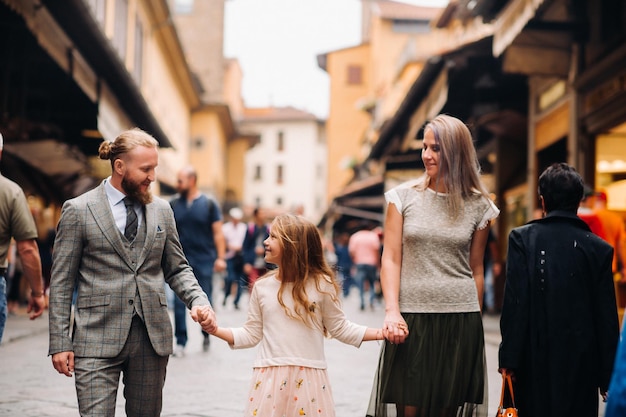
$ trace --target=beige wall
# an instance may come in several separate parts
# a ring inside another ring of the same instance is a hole
[[[428,34],[411,34],[394,32],[391,20],[382,18],[376,13],[365,13],[364,18],[369,19],[368,26],[369,32],[365,38],[369,42],[355,47],[332,52],[327,55],[327,68],[331,81],[330,110],[327,124],[328,144],[328,202],[332,200],[352,178],[353,172],[344,166],[351,157],[361,164],[369,154],[371,147],[377,139],[377,131],[383,123],[394,115],[422,70],[424,65],[424,59],[413,59],[407,62],[401,62],[407,48],[419,43],[416,39],[433,36]],[[346,86],[347,67],[351,64],[363,65],[364,83],[359,86]],[[368,106],[375,104],[375,112],[371,116],[358,106],[364,104]],[[436,45],[428,45],[432,50]]]
[[[191,131],[191,139],[189,161],[190,164],[195,167],[198,173],[198,186],[202,191],[212,193],[220,202],[223,200],[226,184],[225,180],[227,153],[227,140],[223,131],[220,119],[216,113],[208,109],[195,112],[192,116]]]
[[[239,204],[243,204],[244,192],[245,158],[246,153],[250,147],[249,139],[245,137],[237,138],[230,142],[227,151],[226,182],[226,190],[227,194],[232,194],[230,199]]]
[[[142,71],[138,86],[149,108],[172,144],[172,148],[161,148],[157,178],[173,187],[176,183],[176,172],[187,163],[189,157],[190,115],[193,108],[198,107],[199,95],[191,88],[192,82],[189,69],[183,57],[182,48],[172,27],[162,23],[167,17],[168,9],[161,0],[129,0],[128,7],[125,55],[120,57],[129,72],[133,73],[135,50],[135,31],[138,18],[143,29],[142,58]],[[105,18],[103,26],[104,32],[108,39],[112,41],[115,28],[115,12],[116,2],[107,0]],[[134,127],[134,123],[121,114],[117,115],[111,114],[107,119],[116,122],[110,128],[118,130]],[[121,112],[120,108],[116,106],[115,111]],[[115,95],[115,91],[110,92]]]
[[[207,102],[221,102],[225,99],[223,95],[224,77],[223,53],[224,33],[224,0],[205,0],[193,2],[193,12],[186,14],[176,14],[173,5],[173,1],[169,0],[170,8],[174,16],[177,31],[191,67],[201,81],[204,90],[203,99]]]
[[[409,90],[419,76],[425,64],[421,62],[412,62],[407,64],[397,77],[390,85],[388,94],[379,103],[379,112],[377,116],[382,118],[382,120],[388,119],[394,115],[406,97]]]
[[[244,110],[244,102],[242,96],[242,87],[243,74],[238,59],[227,59],[224,64],[225,67],[223,92],[224,96],[224,102],[229,106],[232,118],[235,120],[241,120]]]
[[[360,150],[364,135],[369,125],[369,116],[365,111],[358,109],[358,103],[368,95],[371,77],[369,56],[370,48],[368,44],[362,45],[329,53],[327,57],[327,70],[330,80],[330,110],[326,125],[328,157],[327,162],[328,166],[327,201],[330,202],[345,186],[353,176],[353,170],[346,164],[353,158],[359,160]],[[351,85],[347,84],[348,68],[352,65],[362,66],[362,83],[358,85]]]
[[[394,89],[398,72],[398,67],[399,57],[411,35],[403,33],[395,33],[392,29],[392,21],[388,20],[383,20],[374,14],[371,28],[372,32],[370,36],[371,51],[370,60],[370,65],[372,69],[372,86],[375,97],[384,97],[391,93]]]

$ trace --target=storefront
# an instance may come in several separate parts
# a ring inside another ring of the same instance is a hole
[[[580,125],[591,151],[586,164],[592,169],[594,189],[606,191],[609,208],[626,213],[626,69],[626,45],[623,45],[583,73],[579,78],[577,86],[580,92]]]

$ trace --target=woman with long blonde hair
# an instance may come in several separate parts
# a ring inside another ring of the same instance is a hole
[[[480,168],[469,129],[461,120],[445,115],[439,115],[427,124],[424,131],[422,156],[425,172],[419,180],[396,187],[385,194],[388,205],[385,223],[384,244],[381,266],[381,281],[386,311],[383,328],[387,340],[382,349],[368,416],[435,417],[482,416],[487,412],[484,340],[481,313],[484,280],[483,257],[491,220],[500,213],[489,198],[480,178]]]

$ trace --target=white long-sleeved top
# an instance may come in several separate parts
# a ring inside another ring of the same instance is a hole
[[[360,347],[367,327],[359,325],[348,320],[342,310],[338,297],[334,302],[331,296],[336,291],[330,283],[323,281],[320,285],[322,290],[331,293],[325,294],[317,290],[312,280],[307,286],[307,294],[310,300],[315,303],[315,322],[308,325],[298,318],[290,318],[278,301],[278,292],[281,284],[274,274],[256,281],[252,291],[247,319],[243,327],[231,329],[234,337],[233,349],[249,348],[261,343],[253,367],[263,367],[292,365],[323,369],[327,367],[324,351],[324,338],[323,328],[326,328],[331,336],[344,343]],[[283,303],[293,311],[293,301],[290,284],[283,293]]]

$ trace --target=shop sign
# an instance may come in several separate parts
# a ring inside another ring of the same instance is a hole
[[[601,84],[596,88],[588,93],[585,97],[583,103],[584,114],[589,114],[595,110],[604,106],[617,96],[626,93],[626,73],[609,80]]]
[[[548,88],[548,89],[539,95],[538,106],[539,111],[543,111],[547,109],[564,97],[566,93],[566,82],[563,80],[559,80]]]

